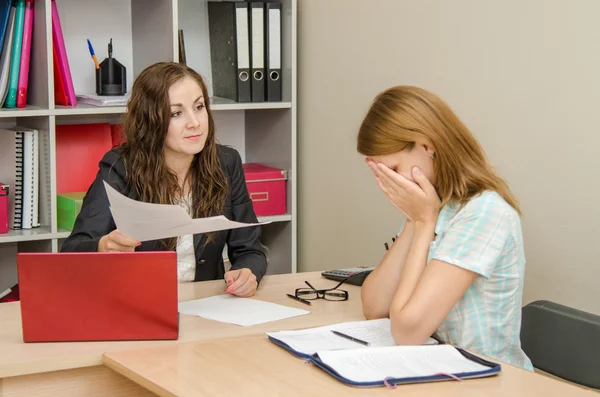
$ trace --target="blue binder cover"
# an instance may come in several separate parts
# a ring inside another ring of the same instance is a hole
[[[20,66],[24,23],[25,9],[25,0],[16,0],[16,10],[14,32],[12,50],[12,54],[8,87],[8,94],[4,103],[4,107],[11,108],[15,108],[16,104]]]
[[[5,38],[7,28],[8,24],[11,5],[12,1],[10,0],[0,0],[0,49],[2,49]]]
[[[16,7],[13,4],[10,8],[9,17],[7,25],[5,37],[0,58],[0,107],[3,104],[7,96],[10,71],[10,66],[12,55],[12,47],[14,34],[15,24]]]
[[[299,358],[308,359],[310,358],[310,356],[303,353],[297,351],[290,347],[289,345],[282,341],[272,337],[273,336],[268,336],[269,340],[273,343],[283,348]]]

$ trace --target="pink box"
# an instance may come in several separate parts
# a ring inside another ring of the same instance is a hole
[[[248,163],[243,165],[247,188],[252,201],[254,210],[257,216],[280,215],[286,213],[286,185],[287,173],[286,171],[256,163]]]
[[[9,205],[8,201],[9,191],[9,185],[3,184],[5,183],[0,182],[0,234],[4,233],[8,233],[9,229],[8,225],[9,217]]]

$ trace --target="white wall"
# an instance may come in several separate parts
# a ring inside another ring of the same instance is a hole
[[[71,73],[76,94],[86,93],[95,95],[95,66],[88,49],[87,38],[91,41],[97,59],[100,64],[108,55],[108,43],[112,37],[113,43],[113,57],[126,67],[127,87],[128,91],[132,88],[133,80],[132,23],[131,1],[115,0],[89,1],[73,0],[58,0],[57,6]]]
[[[375,94],[395,84],[419,85],[443,97],[479,139],[498,172],[506,178],[522,204],[527,263],[525,303],[538,299],[548,299],[600,314],[600,238],[599,182],[600,158],[600,1],[530,0],[526,1],[434,0],[299,0],[299,158],[299,270],[304,271],[378,263],[383,253],[383,242],[397,231],[402,219],[385,201],[355,148],[356,131]]]

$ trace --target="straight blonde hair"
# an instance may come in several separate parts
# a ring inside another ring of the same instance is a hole
[[[428,140],[435,149],[434,170],[436,181],[436,188],[443,206],[451,201],[458,202],[462,208],[471,198],[487,190],[495,191],[521,215],[521,211],[517,200],[504,180],[497,175],[487,161],[483,149],[469,130],[444,101],[434,94],[418,87],[406,86],[395,86],[381,93],[376,97],[360,127],[357,140],[357,151],[363,155],[368,156],[388,155],[413,147],[418,138]]]

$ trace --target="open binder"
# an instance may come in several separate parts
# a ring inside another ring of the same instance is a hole
[[[501,370],[501,365],[480,358],[462,349],[447,345],[424,345],[422,346],[401,346],[373,348],[350,350],[341,350],[318,352],[310,356],[309,361],[336,379],[348,385],[360,387],[374,387],[378,386],[441,381],[456,379],[460,380],[493,376],[499,374]]]
[[[340,381],[349,385],[369,387],[397,384],[439,381],[459,378],[464,379],[490,376],[500,373],[501,365],[480,358],[462,349],[439,343],[435,338],[429,338],[423,345],[409,346],[397,346],[391,334],[391,324],[388,318],[374,320],[347,322],[302,330],[267,332],[270,341],[296,356],[307,360]],[[342,333],[347,337],[341,338],[332,331]]]

